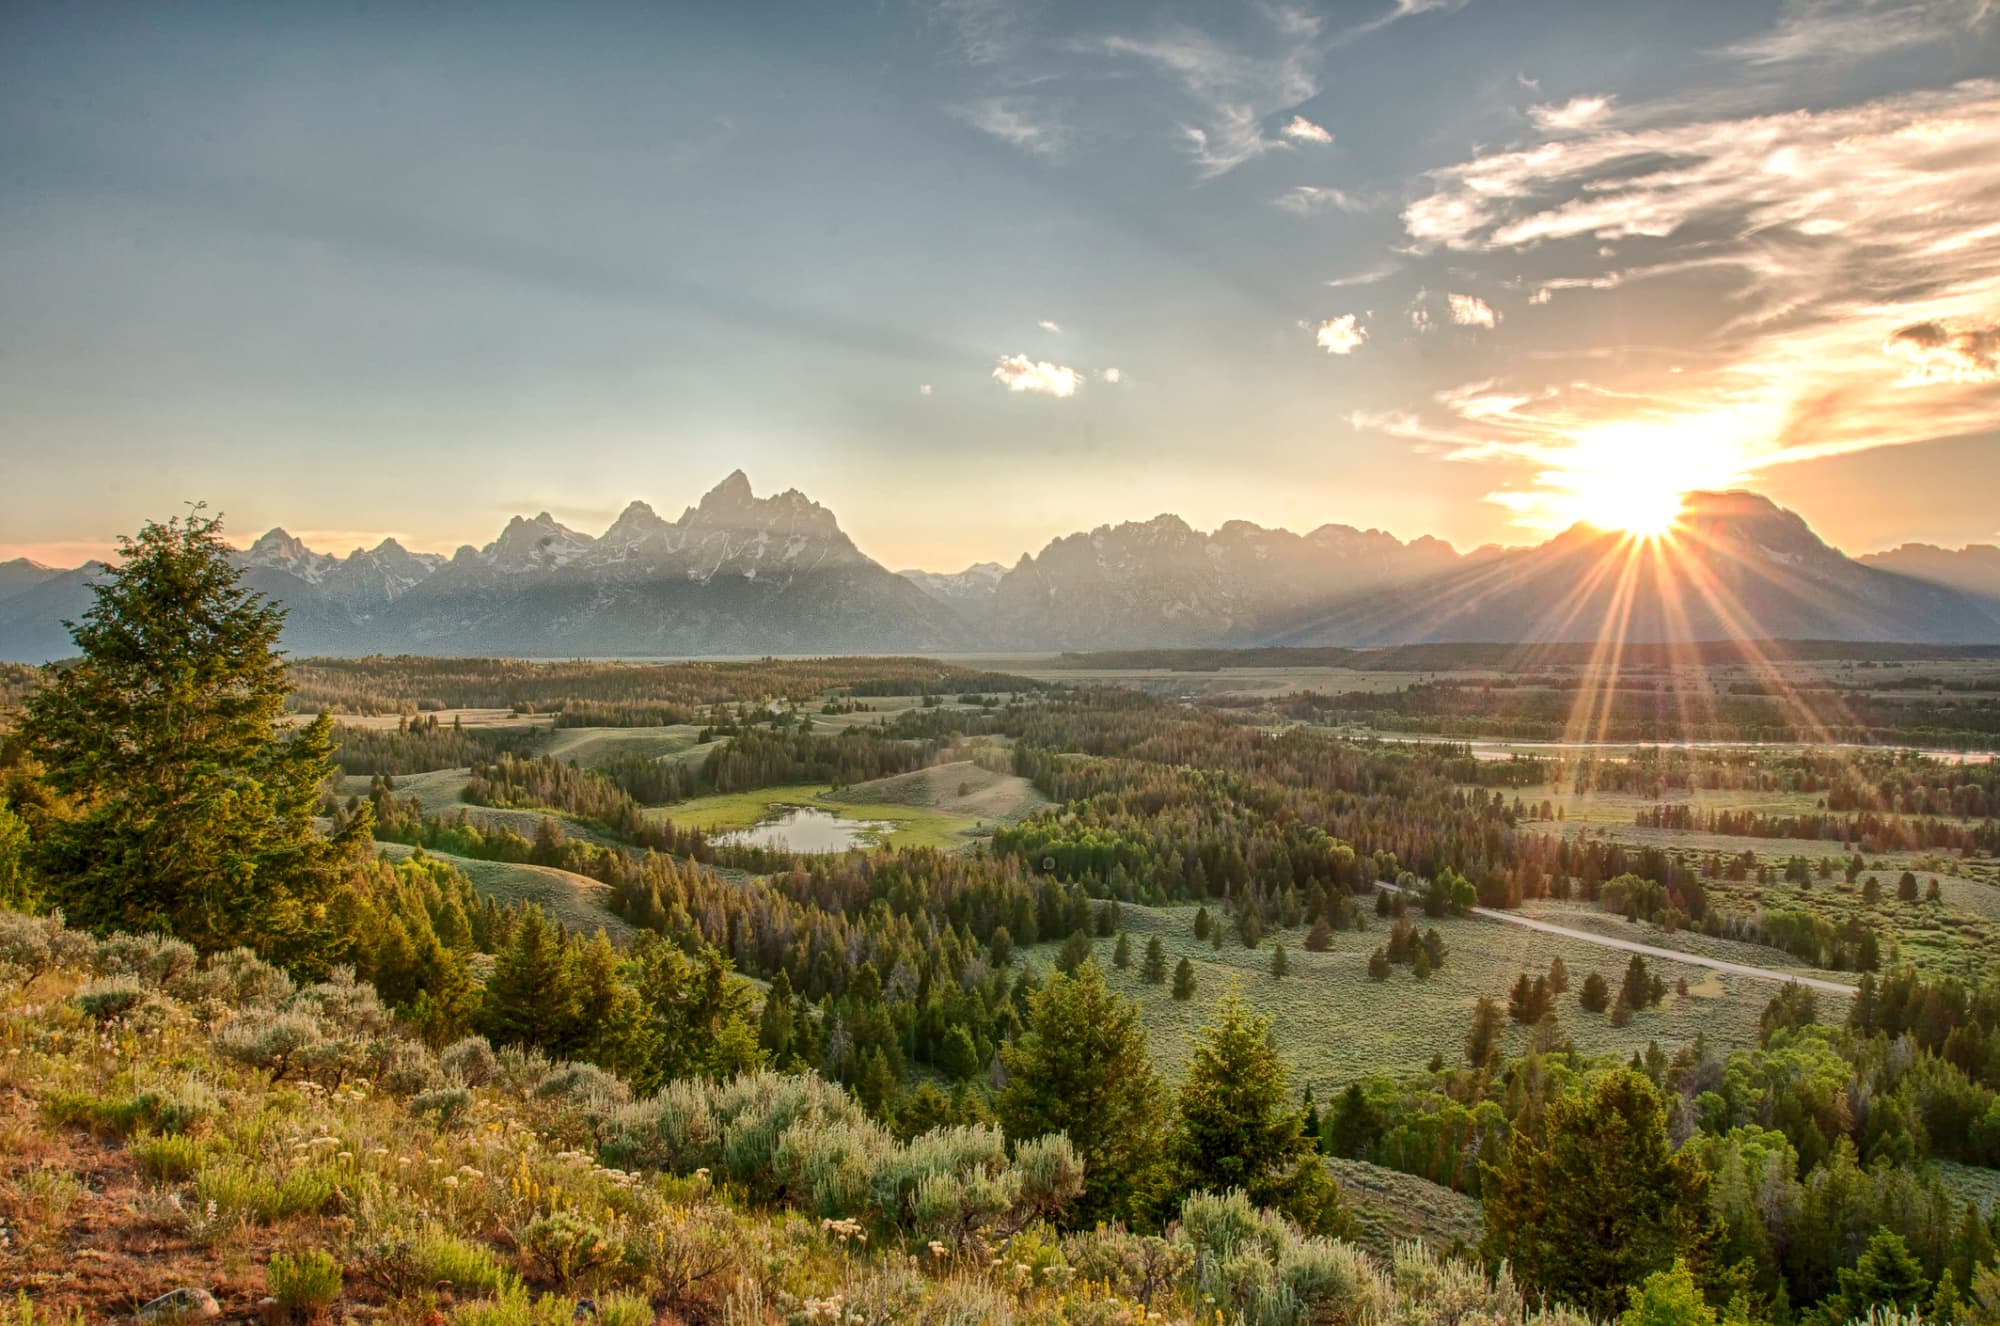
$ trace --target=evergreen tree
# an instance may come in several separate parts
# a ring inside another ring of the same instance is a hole
[[[1592,1012],[1603,1012],[1610,1004],[1609,982],[1599,973],[1592,972],[1587,975],[1579,996],[1579,1004],[1584,1010]]]
[[[1311,952],[1325,952],[1332,947],[1332,929],[1325,916],[1321,915],[1316,921],[1303,943],[1304,947]]]
[[[1207,940],[1210,936],[1212,921],[1207,908],[1204,905],[1198,908],[1193,924],[1194,935],[1197,940]]]
[[[1066,974],[1074,972],[1093,958],[1093,945],[1091,937],[1087,931],[1080,928],[1071,933],[1058,951],[1055,964],[1058,971]]]
[[[767,991],[759,1021],[758,1043],[774,1067],[785,1068],[792,1064],[794,1043],[796,1038],[795,996],[788,972],[781,966],[773,978]]]
[[[1153,935],[1148,941],[1141,969],[1141,979],[1150,984],[1163,984],[1168,979],[1163,945],[1159,935]]]
[[[1632,1292],[1630,1304],[1618,1320],[1618,1326],[1715,1326],[1717,1315],[1705,1300],[1685,1260],[1677,1259],[1670,1268],[1652,1273]]]
[[[336,938],[324,921],[328,898],[373,834],[366,812],[351,821],[340,841],[329,841],[314,829],[319,798],[333,771],[333,727],[327,715],[288,735],[278,728],[289,688],[278,646],[284,610],[243,587],[217,520],[195,511],[122,540],[119,562],[92,588],[93,603],[70,631],[81,657],[73,666],[47,667],[26,706],[20,733],[60,803],[36,825],[34,867],[50,902],[74,924],[100,930],[166,930],[207,952],[248,944],[281,962],[316,973],[326,966],[323,946]]]
[[[1290,973],[1289,961],[1285,947],[1281,942],[1274,946],[1270,968],[1272,979],[1281,979]]]
[[[494,1044],[523,1044],[556,1056],[570,1052],[576,1028],[580,994],[574,958],[563,936],[537,905],[529,904],[520,914],[510,943],[498,953],[486,987],[478,1022],[481,1030]]]
[[[1371,955],[1368,964],[1368,975],[1372,980],[1381,981],[1387,980],[1391,973],[1391,962],[1386,948],[1379,946]]]
[[[1198,1040],[1178,1098],[1177,1119],[1168,1145],[1175,1196],[1197,1191],[1221,1192],[1240,1187],[1255,1204],[1282,1211],[1309,1232],[1335,1232],[1342,1224],[1338,1191],[1304,1132],[1304,1111],[1292,1103],[1286,1070],[1276,1050],[1269,1020],[1252,1014],[1235,988],[1219,1004],[1216,1018]]]
[[[1507,1259],[1525,1285],[1607,1317],[1621,1309],[1628,1289],[1683,1256],[1699,1254],[1707,1234],[1707,1171],[1690,1151],[1675,1152],[1667,1136],[1664,1110],[1657,1087],[1640,1072],[1616,1069],[1550,1100],[1542,1131],[1517,1127],[1500,1166],[1485,1166],[1485,1255]]]
[[[1820,1305],[1814,1317],[1829,1326],[1866,1316],[1872,1308],[1899,1308],[1912,1313],[1925,1307],[1931,1295],[1931,1286],[1920,1262],[1909,1250],[1902,1236],[1886,1228],[1877,1228],[1853,1266],[1840,1268],[1837,1274],[1838,1290]]]
[[[1497,1054],[1505,1033],[1505,1021],[1496,1000],[1490,996],[1481,995],[1476,1001],[1472,1025],[1467,1037],[1465,1051],[1467,1062],[1475,1069],[1483,1067]]]
[[[1132,959],[1128,936],[1120,932],[1113,954],[1113,966],[1119,970],[1126,970],[1130,968]]]
[[[1006,1134],[1017,1141],[1065,1131],[1085,1165],[1084,1192],[1073,1214],[1080,1225],[1131,1218],[1152,1177],[1161,1147],[1163,1089],[1152,1067],[1136,1004],[1108,990],[1096,964],[1087,964],[1073,975],[1053,977],[1031,998],[1027,1030],[1001,1053],[1009,1079],[996,1104]]]
[[[1184,956],[1179,962],[1175,970],[1172,993],[1176,1000],[1185,1001],[1193,997],[1196,987],[1196,976],[1190,960]]]
[[[1654,1001],[1652,994],[1652,981],[1643,957],[1635,952],[1631,958],[1621,988],[1619,998],[1634,1011],[1650,1006]]]

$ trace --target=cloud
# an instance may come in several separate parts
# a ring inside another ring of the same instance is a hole
[[[965,63],[975,66],[986,66],[1000,62],[1015,52],[1021,42],[1020,23],[1022,8],[1011,0],[933,0],[930,9],[930,21],[947,29],[951,37],[953,50]]]
[[[1116,385],[1122,382],[1122,372],[1117,366],[1104,368],[1100,374],[1102,380],[1110,384]]]
[[[1709,468],[1753,478],[1773,467],[1880,447],[1990,431],[2000,414],[2000,220],[2000,80],[1975,80],[1823,108],[1714,114],[1685,101],[1629,105],[1557,137],[1484,151],[1438,171],[1401,214],[1413,265],[1448,254],[1452,272],[1511,282],[1531,262],[1528,302],[1540,305],[1569,289],[1618,302],[1585,327],[1542,323],[1544,340],[1516,362],[1508,393],[1534,395],[1535,406],[1472,419],[1439,399],[1420,410],[1450,414],[1440,431],[1471,430],[1466,458],[1510,468],[1518,491],[1529,491],[1572,450],[1610,438],[1676,448],[1678,439],[1714,439]],[[1447,295],[1455,323],[1486,326],[1481,310]],[[1421,300],[1410,315],[1421,327],[1438,309]],[[1638,237],[1645,262],[1623,259]]]
[[[984,97],[953,108],[954,114],[979,131],[1032,155],[1048,158],[1060,157],[1069,147],[1070,131],[1061,121],[1039,112],[1037,105],[1027,97]]]
[[[1295,115],[1280,131],[1283,136],[1294,141],[1323,145],[1333,143],[1334,135],[1322,126],[1300,115]]]
[[[1255,51],[1223,42],[1208,33],[1189,27],[1173,27],[1151,36],[1111,35],[1083,45],[1083,49],[1148,64],[1176,82],[1194,113],[1178,127],[1181,142],[1203,179],[1219,176],[1264,153],[1290,148],[1293,141],[1265,133],[1264,117],[1307,101],[1317,93],[1320,61],[1319,18],[1301,9],[1265,7],[1262,11],[1276,40]],[[1319,129],[1295,115],[1295,122]]]
[[[1578,129],[1601,120],[1610,109],[1612,98],[1608,96],[1576,97],[1561,105],[1537,105],[1529,108],[1528,114],[1536,127],[1544,131],[1569,131]]]
[[[1055,334],[1060,334],[1062,330],[1061,326],[1053,320],[1044,319],[1037,323],[1038,327],[1043,331]]]
[[[1319,323],[1315,332],[1316,344],[1330,354],[1342,356],[1349,355],[1362,346],[1366,339],[1366,331],[1358,325],[1358,315],[1347,314]]]
[[[1491,306],[1477,296],[1454,293],[1446,293],[1453,323],[1460,326],[1470,326],[1491,329],[1496,328],[1500,317]]]
[[[991,376],[1014,393],[1035,393],[1067,398],[1073,396],[1082,384],[1083,377],[1077,370],[1045,361],[1033,361],[1025,355],[1018,354],[999,358]]]
[[[1367,210],[1367,204],[1362,200],[1340,189],[1321,186],[1302,185],[1294,187],[1273,200],[1274,205],[1295,215],[1308,216],[1333,211],[1357,213]]]
[[[933,391],[932,383],[923,383],[918,386],[918,395],[925,397],[932,395]]]
[[[1342,45],[1381,30],[1407,18],[1431,12],[1450,12],[1464,7],[1470,0],[1394,0],[1393,6],[1388,10],[1343,32],[1335,40],[1335,45]]]
[[[1384,262],[1344,276],[1329,279],[1324,283],[1331,288],[1344,288],[1374,284],[1396,274],[1401,268],[1397,262]]]
[[[1808,61],[1853,62],[1885,53],[1955,40],[1983,26],[1996,12],[1990,0],[1787,0],[1778,22],[1767,32],[1724,48],[1721,54],[1754,65],[1766,66]]]
[[[1884,342],[1883,351],[1906,360],[1912,365],[1904,380],[1912,384],[1938,383],[1987,383],[2000,381],[2000,324],[1956,327],[1937,321],[1925,321],[1898,328]]]

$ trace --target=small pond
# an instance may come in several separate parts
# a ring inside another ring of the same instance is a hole
[[[874,845],[895,825],[887,821],[849,819],[828,810],[808,806],[776,805],[771,808],[775,813],[748,828],[715,835],[714,841],[724,844],[745,845],[796,853],[830,853]]]

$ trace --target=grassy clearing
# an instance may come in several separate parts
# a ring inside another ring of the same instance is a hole
[[[1449,949],[1443,968],[1422,982],[1399,966],[1387,981],[1375,982],[1367,974],[1368,956],[1387,939],[1388,924],[1370,916],[1369,930],[1335,933],[1329,952],[1305,952],[1303,930],[1269,931],[1257,950],[1246,949],[1230,935],[1219,951],[1193,937],[1194,907],[1150,908],[1126,906],[1122,914],[1133,952],[1133,967],[1121,972],[1110,965],[1115,939],[1096,940],[1096,957],[1113,989],[1138,1000],[1155,1059],[1171,1081],[1181,1076],[1190,1046],[1232,977],[1241,981],[1244,996],[1257,1011],[1273,1018],[1280,1051],[1300,1087],[1310,1083],[1323,1100],[1346,1082],[1372,1072],[1404,1073],[1422,1070],[1435,1052],[1458,1063],[1474,1004],[1481,994],[1503,998],[1519,973],[1542,973],[1559,954],[1570,972],[1571,993],[1558,1000],[1558,1015],[1565,1030],[1584,1053],[1629,1055],[1656,1039],[1664,1048],[1689,1043],[1700,1033],[1721,1051],[1755,1045],[1758,1017],[1776,990],[1772,984],[1672,962],[1648,963],[1671,984],[1684,976],[1690,985],[1688,998],[1670,992],[1659,1007],[1638,1013],[1624,1029],[1611,1026],[1607,1015],[1583,1012],[1576,1000],[1586,974],[1598,970],[1615,984],[1627,965],[1627,956],[1584,941],[1475,918],[1423,920],[1423,929],[1435,924]],[[1147,985],[1138,974],[1148,938],[1160,935],[1170,969],[1185,955],[1197,971],[1197,994],[1186,1003],[1172,999],[1171,984]],[[1270,976],[1271,948],[1283,940],[1292,974],[1276,981]],[[1526,1052],[1530,1033],[1516,1026],[1508,1032],[1508,1053]],[[1031,951],[1038,963],[1052,962],[1058,945],[1048,942]]]
[[[962,847],[979,835],[980,822],[972,817],[916,806],[853,800],[823,784],[801,784],[714,795],[650,809],[648,815],[715,833],[751,827],[776,815],[783,806],[812,806],[850,819],[883,822],[891,826],[879,836],[882,843],[897,847],[930,847],[948,850]]]
[[[503,905],[533,902],[574,933],[590,934],[601,928],[616,942],[625,943],[636,933],[630,925],[610,912],[604,903],[609,887],[587,877],[551,867],[479,860],[437,852],[426,852],[429,856],[448,862],[466,874],[477,892]],[[403,844],[385,842],[376,844],[381,853],[393,860],[406,859],[415,849]]]
[[[983,821],[1014,822],[1050,803],[1028,780],[1017,775],[998,773],[967,760],[941,764],[909,773],[852,785],[842,790],[840,798],[849,803],[931,809]]]
[[[421,716],[427,718],[435,716],[441,726],[449,727],[456,723],[466,729],[553,727],[554,714],[520,714],[508,708],[462,708],[430,711]],[[339,714],[335,718],[339,724],[378,730],[394,730],[405,716],[391,713],[367,715]],[[296,714],[289,716],[289,722],[302,723],[310,721],[315,714]]]
[[[1429,1181],[1363,1161],[1331,1157],[1326,1162],[1340,1186],[1344,1198],[1354,1205],[1360,1224],[1357,1243],[1387,1256],[1399,1244],[1418,1239],[1440,1252],[1476,1248],[1484,1230],[1479,1200]]]
[[[451,810],[460,804],[460,797],[470,781],[470,768],[461,767],[422,773],[396,776],[392,781],[396,795],[418,797],[428,813],[439,813]],[[344,775],[340,780],[341,796],[369,796],[374,775]]]
[[[552,729],[539,746],[539,752],[586,767],[600,766],[620,756],[637,756],[655,759],[699,760],[719,742],[698,743],[701,728],[691,725],[669,725],[653,727],[588,727]]]

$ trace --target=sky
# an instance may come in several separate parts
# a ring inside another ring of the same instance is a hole
[[[1163,5],[884,0],[874,5],[14,4],[0,7],[0,554],[66,565],[106,552],[117,534],[206,500],[242,542],[276,524],[336,553],[392,535],[417,550],[487,543],[512,514],[542,511],[596,534],[634,497],[672,516],[738,466],[762,493],[796,486],[833,509],[861,548],[892,567],[1009,563],[1062,533],[1172,510],[1203,529],[1233,518],[1305,530],[1329,521],[1476,544],[1531,542],[1580,518],[1627,524],[1690,487],[1755,487],[1846,549],[2000,541],[2000,3],[1995,0],[1686,0],[1672,4],[1458,0]]]

